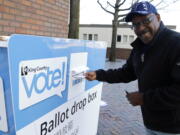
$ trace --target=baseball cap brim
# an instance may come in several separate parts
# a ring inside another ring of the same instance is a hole
[[[136,15],[147,15],[151,13],[144,11],[135,11],[137,12],[132,12],[128,13],[126,17],[125,18],[126,23],[127,22],[131,22],[133,17]]]

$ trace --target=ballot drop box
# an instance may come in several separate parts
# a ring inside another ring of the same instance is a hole
[[[104,42],[100,42],[80,40],[66,39],[50,37],[28,35],[14,34],[0,42],[0,135],[96,135],[97,131],[102,87],[102,83],[97,81],[87,81],[84,77],[85,72],[99,69],[104,67],[106,51],[106,46]]]

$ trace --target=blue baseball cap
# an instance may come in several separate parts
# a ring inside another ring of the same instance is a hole
[[[134,15],[147,15],[152,13],[157,14],[158,14],[157,9],[154,7],[156,6],[154,6],[150,3],[146,1],[142,1],[144,2],[139,2],[134,4],[131,9],[131,10],[127,15],[125,18],[126,23],[127,22],[131,22]]]

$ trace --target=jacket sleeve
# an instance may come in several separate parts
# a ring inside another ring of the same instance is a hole
[[[151,90],[151,89],[146,92],[143,96],[144,104],[146,106],[152,110],[165,110],[170,109],[168,110],[176,109],[180,108],[180,56],[178,56],[175,61],[173,65],[170,73],[171,83],[169,86],[165,87],[158,88],[154,89]]]
[[[111,69],[107,70],[106,71],[102,69],[98,70],[96,70],[96,72],[97,80],[106,82],[111,83],[127,82],[133,81],[133,80],[137,79],[136,75],[135,75],[132,63],[132,59],[133,51],[132,51],[129,58],[128,59],[126,63],[127,64],[124,64],[122,68],[115,69]]]

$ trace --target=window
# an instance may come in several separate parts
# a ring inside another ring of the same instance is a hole
[[[123,42],[126,43],[127,43],[128,37],[127,35],[123,35]]]
[[[121,35],[117,35],[117,42],[121,42]]]
[[[132,42],[134,41],[134,35],[130,35],[129,37],[129,41]]]
[[[92,34],[89,34],[88,36],[88,40],[92,40]]]
[[[98,39],[98,34],[94,34],[94,40],[97,41]]]
[[[86,40],[87,40],[87,34],[83,34],[83,39]]]

